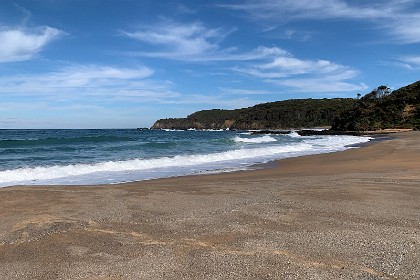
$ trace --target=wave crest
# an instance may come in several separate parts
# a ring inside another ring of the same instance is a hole
[[[304,153],[310,151],[313,146],[309,144],[299,144],[288,147],[278,145],[270,147],[247,149],[232,150],[218,153],[194,155],[180,155],[172,157],[166,157],[146,159],[136,159],[121,161],[109,161],[90,164],[79,164],[60,166],[61,165],[22,168],[11,170],[0,171],[0,186],[5,186],[17,184],[44,184],[46,180],[51,180],[76,176],[81,176],[99,173],[102,174],[94,177],[108,176],[105,173],[120,172],[136,172],[141,179],[142,172],[164,172],[168,170],[182,168],[190,168],[192,170],[197,170],[201,168],[205,170],[213,169],[217,171],[221,167],[233,165],[248,165],[260,162],[266,162],[293,153]],[[59,180],[54,183],[60,182]]]
[[[243,138],[239,136],[235,136],[234,139],[235,142],[250,143],[261,143],[274,142],[278,141],[273,137],[268,135],[263,135],[265,136],[262,136],[254,138]]]

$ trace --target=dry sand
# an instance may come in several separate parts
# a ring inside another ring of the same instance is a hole
[[[394,139],[343,152],[283,160],[266,169],[225,174],[194,176],[108,186],[64,187],[13,187],[0,189],[0,279],[419,279],[420,271],[420,132],[398,133]]]

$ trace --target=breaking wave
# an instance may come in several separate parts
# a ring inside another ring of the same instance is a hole
[[[234,139],[235,142],[252,143],[261,143],[274,142],[278,141],[273,137],[268,135],[266,135],[262,136],[253,138],[244,138],[239,136],[235,136]]]

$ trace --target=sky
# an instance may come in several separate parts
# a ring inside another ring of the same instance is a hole
[[[287,99],[348,97],[355,98],[358,93],[364,95],[380,85],[395,89],[420,80],[420,1],[416,0],[282,0],[213,0],[171,0],[1,0],[0,5],[0,128],[126,128],[149,127],[159,118],[184,117],[196,111],[206,109],[230,109],[248,107],[256,104]]]

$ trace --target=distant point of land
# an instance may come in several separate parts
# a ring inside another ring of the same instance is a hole
[[[285,130],[318,127],[332,127],[329,131],[320,132],[317,134],[369,134],[377,132],[386,133],[394,131],[420,129],[420,80],[414,83],[394,91],[385,86],[380,86],[362,97],[359,93],[356,98],[310,99],[296,99],[259,104],[251,107],[232,110],[226,110],[218,109],[198,111],[184,118],[177,118],[159,119],[153,124],[152,129],[225,129],[248,130]]]

